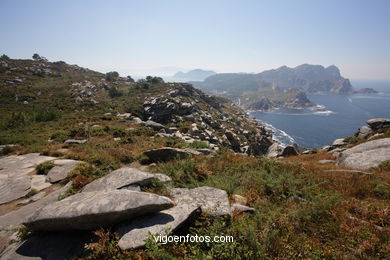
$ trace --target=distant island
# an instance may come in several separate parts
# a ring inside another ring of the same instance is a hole
[[[167,81],[180,82],[198,81],[202,81],[206,79],[206,78],[216,74],[216,72],[211,70],[194,69],[187,72],[184,72],[180,71],[174,74],[173,76],[166,78]]]
[[[340,71],[337,67],[333,65],[328,67],[317,65],[304,64],[293,68],[283,66],[277,69],[264,71],[256,74],[236,73],[232,73],[216,74],[208,77],[203,81],[196,81],[190,82],[196,87],[208,93],[228,97],[234,100],[243,108],[249,110],[267,110],[284,107],[289,108],[301,109],[315,106],[316,105],[307,98],[306,93],[314,94],[331,93],[343,94],[366,93],[378,93],[374,89],[368,88],[357,90],[353,88],[349,80],[341,76]]]

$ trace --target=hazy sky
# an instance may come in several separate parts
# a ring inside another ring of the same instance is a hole
[[[94,1],[78,0],[56,1],[42,1],[0,0],[0,53],[4,53],[13,58],[30,58],[35,51],[51,60],[63,60],[67,62],[103,72],[117,70],[123,75],[169,75],[179,70],[187,70],[195,68],[210,69],[220,72],[259,72],[266,69],[276,68],[283,65],[294,66],[304,63],[327,65],[336,64],[344,76],[354,79],[390,79],[390,0],[328,0],[254,1],[184,0]]]

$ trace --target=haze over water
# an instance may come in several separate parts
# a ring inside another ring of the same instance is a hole
[[[379,117],[390,117],[390,81],[351,81],[355,89],[370,87],[380,91],[380,94],[360,94],[348,95],[332,94],[316,95],[308,94],[308,98],[315,103],[324,107],[324,112],[317,112],[308,109],[306,110],[281,109],[268,112],[253,112],[251,115],[268,124],[275,132],[275,138],[285,144],[297,143],[300,148],[319,148],[325,145],[329,145],[336,139],[351,136],[357,131],[359,127],[363,126],[368,119]]]

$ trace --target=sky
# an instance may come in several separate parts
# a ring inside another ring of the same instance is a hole
[[[367,79],[390,80],[390,1],[386,0],[290,0],[261,1],[257,0],[130,0],[126,1],[112,0],[108,1],[74,0],[61,1],[43,0],[0,0],[0,53],[6,54],[12,58],[31,58],[33,53],[38,53],[52,61],[60,60],[102,72],[117,71],[123,76],[128,75],[135,77],[148,75],[167,76],[179,71],[186,71],[197,68],[214,70],[219,73],[230,72],[258,72],[286,65],[292,67],[305,63],[338,66],[343,76],[353,79]]]

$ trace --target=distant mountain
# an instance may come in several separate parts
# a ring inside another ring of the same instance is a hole
[[[194,69],[187,72],[182,72],[180,71],[176,73],[170,78],[172,80],[170,81],[181,82],[198,81],[202,81],[208,77],[216,74],[216,71],[198,69]]]
[[[330,66],[326,68],[320,65],[314,65],[304,64],[293,68],[283,66],[277,69],[269,70],[256,74],[241,74],[237,73],[223,74],[217,74],[207,78],[201,83],[195,83],[195,85],[203,90],[211,92],[216,91],[229,91],[233,93],[261,88],[264,82],[271,83],[278,86],[281,89],[288,89],[290,88],[299,89],[308,93],[353,93],[353,89],[349,80],[341,76],[339,69],[335,66]]]
[[[234,73],[219,74],[213,75],[207,78],[202,82],[192,82],[195,86],[208,93],[225,96],[236,100],[240,99],[240,105],[244,108],[248,109],[257,107],[265,110],[280,107],[290,107],[302,108],[315,105],[306,98],[306,93],[337,93],[341,94],[364,93],[376,93],[374,89],[354,90],[349,80],[341,76],[340,71],[337,67],[333,65],[326,68],[320,65],[303,64],[294,68],[283,66],[277,69],[269,70],[256,74]]]
[[[304,64],[294,68],[290,68],[286,66],[283,66],[277,69],[265,71],[256,75],[267,81],[276,84],[282,89],[293,88],[297,88],[309,93],[341,93],[345,94],[354,92],[352,86],[349,80],[342,77],[338,68],[333,65],[326,68],[320,65],[314,65]]]

